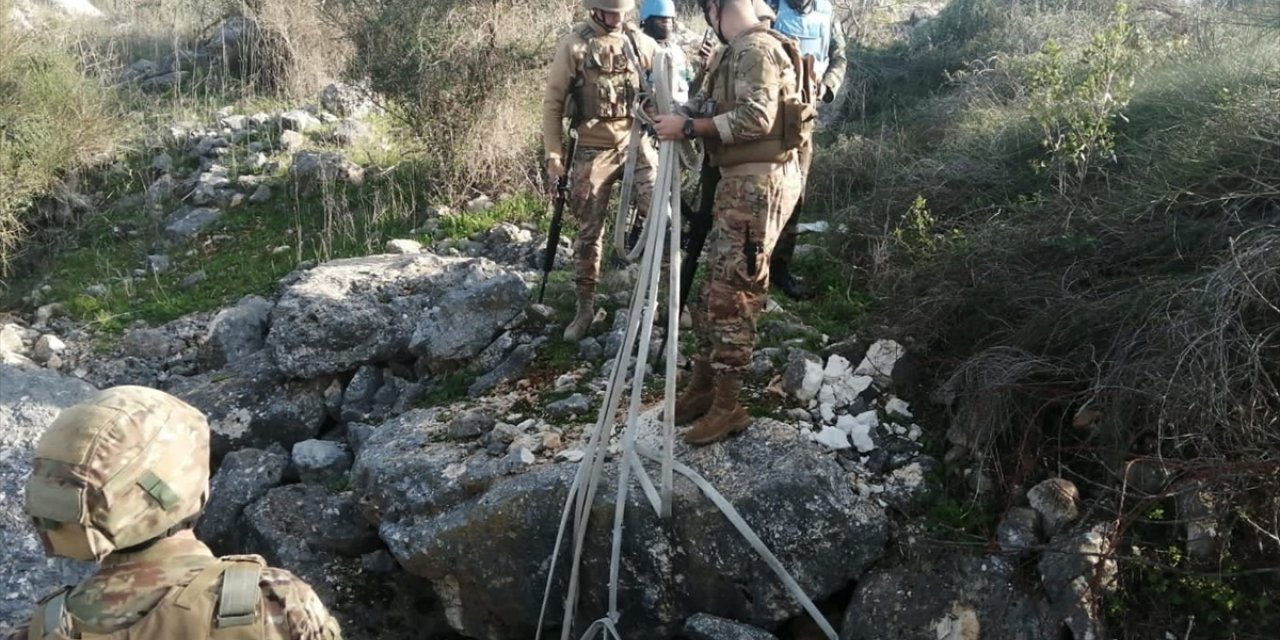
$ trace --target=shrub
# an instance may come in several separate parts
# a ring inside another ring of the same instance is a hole
[[[71,55],[33,33],[20,32],[6,19],[0,21],[0,273],[5,273],[30,229],[42,224],[35,202],[51,193],[62,179],[91,163],[113,147],[119,136],[112,99],[108,92],[96,82],[85,77]],[[0,0],[0,16],[9,16],[10,0]]]
[[[352,62],[351,73],[369,77],[375,90],[391,99],[391,111],[411,126],[421,139],[421,156],[441,176],[441,188],[449,197],[462,197],[474,188],[509,189],[528,185],[536,177],[542,92],[545,72],[558,38],[567,30],[578,3],[568,0],[532,4],[513,0],[414,2],[407,0],[384,0],[370,3],[351,3],[350,33],[359,55]]]

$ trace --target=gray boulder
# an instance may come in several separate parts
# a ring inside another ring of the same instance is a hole
[[[269,326],[272,303],[256,295],[243,297],[235,306],[220,310],[209,324],[208,332],[204,342],[203,355],[206,362],[214,368],[238,361],[249,355],[262,349]]]
[[[325,87],[320,94],[321,106],[326,110],[340,117],[357,118],[364,118],[374,110],[374,105],[369,90],[361,86],[343,83],[334,83]]]
[[[325,185],[339,182],[356,185],[362,184],[364,179],[364,169],[349,160],[341,153],[313,151],[300,151],[294,157],[288,173],[303,192],[309,191]]]
[[[247,356],[224,369],[187,378],[176,378],[171,381],[169,391],[201,410],[209,419],[213,454],[217,460],[232,450],[248,447],[266,447],[274,443],[287,447],[317,435],[325,423],[326,415],[323,393],[328,381],[324,379],[302,381],[288,380],[277,368],[266,351],[258,351]]]
[[[548,404],[545,408],[545,413],[549,416],[555,418],[577,417],[586,414],[592,410],[592,398],[584,394],[576,393],[568,397]]]
[[[183,239],[192,237],[203,231],[218,220],[221,216],[221,212],[217,209],[205,207],[182,207],[173,213],[166,222],[165,231],[170,237],[176,239]]]
[[[305,378],[349,371],[361,365],[411,360],[410,345],[418,355],[432,354],[426,359],[428,367],[449,365],[445,358],[465,359],[485,348],[494,337],[497,327],[516,316],[523,301],[515,290],[525,290],[525,284],[508,271],[485,259],[446,258],[432,254],[388,255],[332,261],[296,275],[283,292],[275,308],[267,344],[283,372],[290,377]],[[447,310],[442,307],[447,304],[461,307]]]
[[[1033,550],[1041,541],[1041,521],[1039,513],[1032,509],[1024,507],[1015,507],[1008,510],[997,527],[997,538],[1001,549],[1007,552],[1019,553]]]
[[[245,542],[236,552],[261,554],[272,566],[289,570],[311,585],[342,626],[344,637],[399,640],[444,637],[444,626],[436,604],[430,597],[430,591],[413,578],[393,569],[394,575],[363,573],[361,557],[380,549],[375,531],[360,517],[350,492],[335,494],[315,485],[289,485],[273,489],[244,511]]]
[[[1077,487],[1070,481],[1060,478],[1051,478],[1034,486],[1027,494],[1031,508],[1040,514],[1045,531],[1048,536],[1053,536],[1079,517],[1079,493]]]
[[[292,449],[292,460],[302,482],[310,484],[325,485],[338,479],[349,470],[352,463],[352,455],[349,449],[344,443],[313,439],[296,443]]]
[[[481,396],[491,391],[504,382],[520,378],[537,355],[537,349],[545,338],[539,338],[532,343],[519,345],[494,369],[476,379],[468,389],[468,393],[472,398]]]
[[[447,428],[436,412],[418,411],[384,424],[366,443],[352,471],[352,487],[396,559],[409,572],[432,581],[455,629],[464,635],[499,640],[533,636],[560,514],[576,467],[570,464],[514,466],[443,438]],[[745,435],[702,450],[678,446],[677,457],[705,475],[739,511],[811,597],[822,599],[845,587],[883,554],[889,527],[884,509],[852,492],[840,466],[787,425],[759,419]],[[700,611],[770,628],[802,611],[778,580],[718,510],[691,483],[681,480],[675,485],[677,509],[671,521],[659,521],[636,486],[629,495],[622,552],[621,628],[626,638],[667,638],[679,631],[686,618]],[[616,465],[610,462],[594,507],[583,560],[583,613],[588,616],[604,612]],[[653,447],[660,429],[649,418],[641,439]],[[563,593],[566,566],[557,573],[556,594]]]
[[[909,559],[901,563],[875,569],[859,581],[840,628],[840,640],[879,640],[887,638],[906,640],[1035,640],[1058,637],[1049,621],[1044,603],[1031,598],[1018,584],[1013,565],[998,556],[940,555],[925,550],[921,553],[905,554]]]
[[[684,637],[694,640],[778,640],[775,635],[763,630],[726,619],[699,613],[689,618],[686,622],[684,628]]]
[[[528,300],[529,287],[521,277],[511,272],[493,274],[482,262],[474,262],[466,267],[465,274],[457,287],[447,292],[426,312],[417,325],[409,344],[411,352],[437,364],[464,363],[487,347],[521,311]]]
[[[268,490],[280,485],[283,481],[289,458],[288,454],[277,446],[264,450],[250,448],[228,453],[212,480],[209,501],[196,528],[196,535],[218,553],[229,553],[238,543],[237,537],[240,532],[240,517],[245,507],[265,495]]]
[[[87,400],[96,390],[85,382],[47,370],[23,368],[0,362],[0,540],[5,540],[5,558],[0,567],[0,628],[25,622],[38,598],[57,587],[78,582],[91,572],[91,565],[46,557],[24,510],[25,481],[31,470],[33,448],[47,427],[62,409]]]
[[[1075,532],[1061,534],[1051,540],[1048,550],[1042,555],[1038,566],[1044,590],[1052,608],[1052,616],[1070,629],[1073,638],[1108,638],[1100,612],[1099,602],[1101,597],[1115,588],[1118,570],[1114,555],[1115,529],[1111,523],[1099,523]]]

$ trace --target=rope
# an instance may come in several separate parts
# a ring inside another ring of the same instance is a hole
[[[572,513],[572,562],[564,603],[560,640],[570,640],[580,593],[581,565],[588,520],[602,476],[609,442],[614,434],[624,386],[630,381],[631,390],[623,433],[611,543],[608,613],[588,626],[581,640],[622,640],[616,626],[620,616],[618,604],[623,526],[633,473],[652,508],[665,520],[672,514],[675,472],[689,478],[724,514],[818,624],[830,640],[838,636],[807,595],[735,509],[718,491],[693,469],[674,460],[674,405],[679,323],[679,310],[680,254],[680,176],[681,154],[678,142],[661,141],[653,196],[645,224],[638,282],[631,298],[623,340],[606,387],[605,399],[566,498],[552,554],[535,640],[540,640],[561,551]],[[636,443],[639,419],[662,272],[662,249],[669,249],[668,322],[665,350],[666,368],[661,452],[655,452]],[[653,63],[658,113],[669,113],[676,107],[670,100],[675,75],[670,55],[661,51]],[[660,483],[656,488],[641,462],[641,457],[660,462]]]

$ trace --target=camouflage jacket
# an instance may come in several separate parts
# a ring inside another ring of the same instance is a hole
[[[205,545],[193,538],[175,537],[162,540],[141,552],[112,554],[105,559],[99,572],[71,590],[66,596],[62,632],[68,637],[78,637],[81,633],[114,634],[138,624],[176,590],[189,585],[202,571],[219,561]],[[338,624],[308,585],[289,572],[281,569],[264,568],[257,583],[261,594],[259,614],[265,616],[263,638],[270,640],[340,640],[341,632]],[[27,627],[22,627],[9,636],[9,640],[28,640]],[[212,600],[218,597],[217,585],[211,585],[204,597]],[[202,632],[190,637],[205,637]]]
[[[722,111],[713,118],[722,144],[740,144],[761,138],[772,131],[782,94],[781,87],[796,85],[796,70],[775,37],[770,34],[767,24],[761,23],[743,31],[725,46],[720,48],[710,64],[696,95],[690,101],[689,110],[695,113],[711,110]],[[717,108],[712,101],[721,102]]]

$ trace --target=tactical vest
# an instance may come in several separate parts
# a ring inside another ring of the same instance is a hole
[[[725,145],[712,138],[709,145],[712,153],[712,165],[720,167],[728,167],[750,163],[785,163],[793,158],[795,150],[807,144],[812,134],[817,113],[813,105],[814,97],[812,84],[805,70],[802,54],[794,41],[772,30],[761,31],[778,42],[792,64],[796,84],[778,87],[779,95],[778,106],[770,131],[763,136],[747,142]],[[724,47],[709,74],[708,82],[712,88],[711,98],[714,102],[714,116],[732,111],[736,104],[734,57],[731,47]]]
[[[813,0],[810,10],[805,14],[793,9],[789,1],[782,0],[777,10],[779,15],[773,24],[773,29],[796,40],[799,44],[802,54],[813,56],[815,73],[821,79],[830,63],[829,52],[833,34],[834,13],[830,0]]]
[[[579,25],[577,34],[586,42],[586,49],[573,90],[573,108],[570,114],[571,122],[577,124],[592,120],[620,120],[630,118],[632,114],[632,106],[640,90],[639,53],[630,34],[623,31],[607,34],[597,34],[590,24]]]
[[[214,640],[265,640],[269,637],[266,630],[267,618],[261,610],[261,594],[258,581],[265,563],[259,556],[229,556],[214,560],[187,584],[173,586],[156,607],[131,627],[108,633],[94,633],[76,629],[75,618],[66,608],[66,598],[71,591],[69,587],[48,596],[37,606],[28,631],[28,640],[193,640],[207,638]],[[211,590],[220,578],[222,583],[216,591]]]

